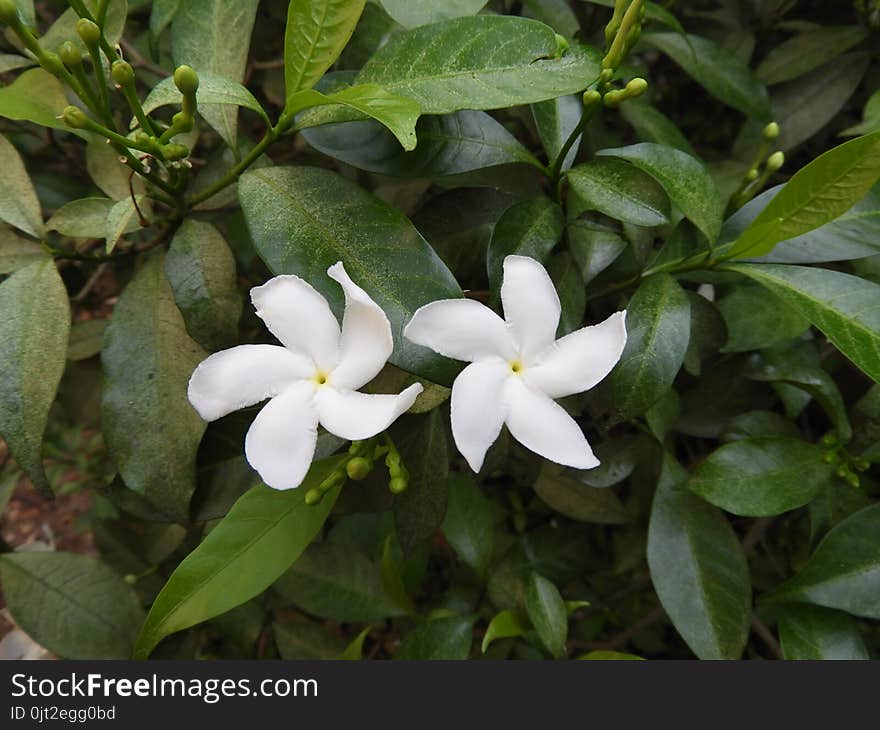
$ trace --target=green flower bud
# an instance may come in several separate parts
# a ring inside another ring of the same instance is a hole
[[[192,130],[193,126],[193,121],[192,116],[184,112],[178,112],[172,116],[172,125],[176,131],[176,133],[186,133]]]
[[[870,461],[862,457],[854,459],[853,464],[856,469],[861,472],[867,471],[870,467]]]
[[[628,98],[635,98],[641,95],[648,87],[648,82],[644,79],[639,77],[635,77],[627,83],[625,88]]]
[[[835,435],[829,433],[822,437],[821,441],[822,445],[829,447],[838,446],[839,442]]]
[[[162,153],[165,158],[170,161],[174,161],[184,159],[188,157],[190,152],[189,148],[184,145],[175,143],[173,143],[162,146]]]
[[[346,472],[349,478],[353,480],[358,481],[365,479],[368,476],[372,469],[372,462],[362,457],[355,457],[346,463]]]
[[[556,57],[562,56],[569,47],[569,43],[565,37],[557,33],[555,34],[555,38],[557,46],[557,50]]]
[[[860,478],[857,474],[853,473],[849,473],[846,478],[846,480],[851,487],[856,489],[861,486],[861,482]]]
[[[62,72],[64,68],[61,59],[57,53],[51,52],[45,52],[39,64],[46,70],[55,75],[56,75]]]
[[[190,66],[182,65],[175,70],[173,76],[174,83],[180,92],[185,95],[194,95],[198,89],[199,85],[199,79],[197,74]]]
[[[851,473],[847,466],[843,465],[838,468],[835,474],[840,478],[844,479],[848,479],[848,478]]]
[[[59,48],[59,55],[63,63],[70,68],[79,67],[82,63],[82,55],[78,47],[72,41],[65,41]]]
[[[395,477],[390,480],[389,485],[390,491],[394,494],[399,494],[405,491],[408,487],[408,481],[402,477]]]
[[[82,110],[75,106],[70,105],[66,107],[62,113],[62,120],[70,127],[76,129],[82,129],[87,127],[89,123],[89,119]]]
[[[16,25],[21,22],[18,13],[18,8],[16,4],[13,0],[0,0],[0,23],[7,25]]]
[[[758,178],[759,174],[758,170],[755,168],[751,168],[746,175],[746,181],[751,182]]]
[[[828,464],[832,464],[837,461],[837,457],[836,453],[832,452],[825,452],[822,457],[824,463]]]
[[[603,98],[603,101],[606,107],[610,107],[612,108],[618,106],[627,96],[625,90],[613,90],[606,93]]]
[[[113,62],[111,69],[111,76],[116,83],[121,86],[127,86],[134,83],[134,70],[128,62],[119,60]]]
[[[92,21],[86,18],[80,18],[76,24],[76,30],[78,35],[85,44],[90,47],[95,47],[99,45],[101,38],[101,31],[98,25]]]
[[[585,107],[589,107],[593,105],[597,104],[602,101],[602,96],[600,92],[596,90],[589,90],[583,93],[583,102]]]
[[[769,157],[766,163],[766,168],[768,172],[775,172],[783,166],[785,161],[785,157],[783,152],[777,151]]]
[[[764,127],[763,133],[764,139],[768,141],[772,141],[776,139],[780,133],[780,128],[777,122],[772,122]]]
[[[356,456],[363,450],[365,442],[361,440],[356,440],[351,443],[348,450],[348,453],[353,456]]]
[[[316,489],[310,489],[306,494],[304,498],[305,504],[309,506],[314,506],[318,504],[323,498],[323,493]]]
[[[123,578],[125,583],[131,586],[135,585],[138,581],[138,577],[133,574],[126,574]]]
[[[602,69],[600,73],[599,82],[602,84],[607,84],[613,79],[614,75],[614,69],[610,67],[607,67]]]
[[[385,464],[389,469],[393,469],[399,466],[401,462],[400,455],[395,451],[388,451],[390,452],[386,455]]]

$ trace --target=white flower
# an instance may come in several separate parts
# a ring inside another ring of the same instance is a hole
[[[553,283],[543,266],[533,259],[514,255],[505,257],[501,297],[506,321],[478,301],[462,299],[436,301],[418,309],[404,331],[406,338],[448,357],[471,362],[454,381],[451,398],[452,431],[458,449],[476,473],[481,467],[486,453],[505,424],[514,438],[531,450],[552,461],[579,469],[591,469],[599,464],[577,423],[553,399],[586,391],[601,381],[619,360],[626,342],[625,311],[618,312],[598,325],[582,328],[556,341],[555,336],[562,308]]]
[[[301,483],[308,470],[314,454],[319,423],[330,432],[346,440],[366,439],[384,431],[396,418],[410,408],[423,387],[416,383],[397,395],[374,395],[355,392],[378,374],[394,349],[390,324],[382,309],[350,279],[341,262],[329,267],[327,274],[343,287],[346,303],[341,329],[325,298],[306,282],[295,275],[278,276],[250,291],[257,314],[282,345],[244,345],[215,353],[200,364],[191,376],[188,393],[190,402],[203,419],[211,422],[229,413],[269,398],[248,431],[245,444],[246,457],[267,485],[276,489],[296,488]]]

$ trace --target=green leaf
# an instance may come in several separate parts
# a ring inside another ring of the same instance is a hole
[[[322,625],[302,617],[289,618],[282,620],[276,620],[273,625],[275,637],[279,652],[282,658],[286,660],[331,660],[338,659],[345,650],[345,643]]]
[[[423,541],[433,536],[443,523],[447,506],[447,481],[449,470],[449,463],[445,425],[439,409],[435,409],[421,416],[413,416],[397,422],[391,432],[394,437],[400,453],[402,462],[409,471],[409,485],[406,491],[396,496],[394,502],[394,520],[399,541],[404,553],[409,553]]]
[[[737,264],[724,267],[749,277],[761,284],[799,311],[827,336],[838,349],[874,380],[880,382],[880,286],[855,276],[825,269],[783,265]]]
[[[47,127],[63,130],[85,136],[81,130],[71,130],[59,117],[68,103],[63,86],[60,81],[42,68],[34,68],[21,73],[10,85],[0,88],[0,117],[18,121],[27,121]]]
[[[545,461],[542,465],[540,475],[533,485],[536,493],[544,502],[559,513],[576,520],[589,523],[614,525],[625,524],[631,521],[631,517],[616,495],[610,490],[591,487],[576,478],[578,472],[566,469]]]
[[[151,4],[151,8],[149,24],[149,36],[150,46],[154,56],[158,56],[157,47],[159,37],[165,29],[172,21],[178,10],[182,0],[154,0]]]
[[[757,257],[769,253],[779,242],[805,234],[837,218],[865,197],[880,176],[880,131],[847,142],[821,155],[795,174],[783,188],[745,230],[726,254],[728,258]]]
[[[420,114],[420,108],[418,103],[408,98],[392,94],[375,84],[358,84],[327,95],[312,89],[297,92],[288,98],[285,113],[292,116],[305,109],[328,105],[341,105],[354,110],[364,117],[369,117],[379,122],[389,130],[406,151],[414,150],[417,142],[415,127]]]
[[[80,17],[78,13],[72,8],[68,8],[57,19],[40,39],[41,46],[48,50],[57,50],[62,43],[69,40],[74,43],[85,53],[87,49],[76,31],[76,24]],[[106,21],[104,27],[104,35],[111,46],[115,46],[121,38],[128,12],[128,0],[119,0],[108,4]],[[84,7],[95,17],[98,9],[98,0],[84,0]]]
[[[487,0],[445,0],[441,3],[434,0],[380,0],[381,4],[389,15],[398,23],[406,28],[412,28],[454,18],[475,15],[486,5]]]
[[[363,643],[373,627],[367,626],[347,645],[339,658],[345,660],[361,660],[363,656]]]
[[[779,619],[779,628],[780,640],[784,656],[788,660],[865,660],[870,658],[855,621],[845,613],[817,606],[791,604],[781,607]]]
[[[108,323],[107,319],[97,318],[76,322],[72,326],[70,332],[67,353],[67,359],[74,362],[87,359],[96,356],[101,352],[104,332]]]
[[[745,352],[769,347],[777,343],[797,338],[809,328],[810,324],[800,313],[762,287],[749,283],[732,288],[731,292],[714,303],[723,316],[728,336],[722,352]]]
[[[53,494],[42,466],[41,449],[49,414],[65,365],[70,323],[70,309],[66,290],[54,262],[46,258],[18,270],[0,284],[0,361],[3,365],[0,375],[0,433],[21,467],[45,495]]]
[[[365,0],[291,0],[288,9],[284,46],[285,85],[287,99],[297,92],[313,87],[338,57],[351,37],[365,6]]]
[[[649,174],[662,186],[674,205],[699,228],[711,244],[716,241],[720,233],[723,210],[722,200],[715,184],[705,167],[699,160],[677,149],[652,143],[642,143],[631,146],[598,151],[596,155],[622,158]]]
[[[705,38],[691,34],[683,35],[675,33],[650,33],[642,36],[643,41],[653,46],[667,55],[711,94],[724,103],[764,122],[769,122],[772,118],[769,100],[766,89],[739,57]]]
[[[557,588],[552,582],[533,571],[529,577],[526,592],[525,606],[528,617],[536,631],[541,642],[546,650],[555,658],[559,658],[564,652],[568,633],[567,612],[565,604]]]
[[[401,552],[396,547],[394,536],[390,534],[385,538],[380,566],[382,585],[386,593],[401,611],[411,615],[416,615],[417,611],[409,594],[401,573],[401,568],[398,564],[397,553]]]
[[[276,581],[303,552],[321,529],[339,494],[338,487],[327,492],[319,504],[312,506],[305,504],[304,496],[344,462],[341,456],[314,462],[302,485],[297,489],[278,491],[260,484],[245,493],[223,519],[176,569],[154,602],[137,642],[134,653],[135,658],[144,659],[164,637],[216,616],[257,596]]]
[[[660,185],[649,175],[630,164],[611,158],[600,158],[571,169],[566,176],[571,186],[583,202],[586,209],[596,210],[617,220],[645,227],[658,226],[669,222],[669,200]]]
[[[755,517],[774,516],[804,505],[811,501],[833,474],[833,467],[823,460],[824,448],[795,438],[772,438],[744,439],[727,444],[714,451],[697,466],[688,483],[688,488],[714,505],[734,514]]]
[[[576,95],[562,96],[532,105],[531,109],[537,130],[549,162],[555,161],[561,151],[564,144],[580,122],[583,110],[581,99]],[[579,136],[568,152],[560,170],[564,171],[571,168],[577,155],[582,136]]]
[[[639,101],[620,105],[619,110],[622,117],[629,125],[633,127],[641,141],[655,143],[675,148],[696,158],[695,153],[687,139],[671,119],[655,108],[647,103]]]
[[[543,262],[562,237],[564,229],[564,216],[561,207],[543,195],[517,203],[506,210],[496,223],[488,249],[486,262],[492,301],[497,302],[500,296],[503,260],[508,255],[515,254],[530,257]]]
[[[493,641],[499,639],[520,637],[526,633],[526,628],[523,621],[517,612],[510,610],[503,610],[495,615],[491,620],[485,632],[481,646],[481,650],[484,654]]]
[[[627,307],[627,344],[620,361],[611,374],[611,383],[614,395],[614,404],[623,417],[627,418],[642,414],[662,397],[672,385],[684,360],[690,336],[690,303],[685,293],[675,279],[664,273],[644,279]]]
[[[63,235],[78,238],[104,238],[106,234],[108,217],[116,201],[107,198],[97,197],[89,197],[72,201],[66,204],[56,211],[46,223],[46,230],[55,230]],[[132,232],[140,227],[138,221],[129,219],[129,225],[123,232]]]
[[[267,123],[269,118],[262,106],[248,89],[238,82],[219,74],[208,71],[199,71],[199,85],[196,96],[199,109],[211,105],[238,106],[255,112]],[[182,97],[171,76],[162,80],[152,88],[142,104],[146,115],[166,105],[180,105]]]
[[[494,519],[491,503],[483,494],[473,477],[463,474],[450,474],[448,481],[448,503],[445,517],[442,526],[443,533],[459,558],[479,575],[485,577],[488,570],[494,545]]]
[[[93,559],[70,553],[37,551],[0,554],[0,578],[7,607],[18,625],[33,639],[64,659],[128,659],[139,627],[143,619],[143,611],[132,589],[109,567]]]
[[[0,134],[0,168],[4,172],[0,176],[0,220],[5,222],[35,237],[39,238],[44,228],[40,204],[18,151],[4,136]]]
[[[867,31],[859,26],[824,26],[819,29],[799,34],[772,48],[756,70],[757,77],[763,82],[770,85],[792,80],[807,73],[844,53],[860,43],[867,37]]]
[[[357,77],[358,83],[377,83],[393,93],[416,99],[425,114],[443,114],[465,109],[492,109],[537,102],[581,91],[597,79],[599,71],[597,55],[581,47],[573,47],[561,55],[555,32],[541,23],[523,18],[495,15],[481,15],[440,22],[394,35],[368,62]]]
[[[206,349],[212,351],[233,345],[237,339],[238,323],[242,313],[242,297],[238,290],[235,259],[225,240],[215,227],[208,223],[187,219],[176,232],[166,256],[165,273],[174,295],[175,302],[183,315],[189,335]]]
[[[700,659],[739,659],[748,638],[750,620],[751,590],[748,566],[739,540],[728,522],[720,512],[683,488],[687,473],[667,454],[652,506],[648,533],[647,556],[652,582],[663,607],[678,632]]]
[[[394,659],[403,660],[463,660],[469,657],[472,640],[473,617],[449,616],[426,621],[417,627],[404,637],[400,647],[394,655]]]
[[[561,307],[561,315],[556,335],[560,337],[581,328],[584,324],[584,316],[586,305],[586,292],[581,272],[576,261],[569,252],[563,251],[554,254],[549,258],[546,264],[547,271],[559,296]]]
[[[137,213],[139,206],[143,214],[143,205],[147,202],[145,196],[137,195],[134,199],[130,196],[119,200],[112,205],[105,221],[105,252],[110,255],[124,233],[129,230],[137,230],[140,226],[140,217]]]
[[[189,336],[165,275],[163,255],[153,255],[143,265],[121,295],[106,331],[102,356],[105,378],[102,406],[103,433],[110,453],[128,487],[146,498],[173,519],[185,519],[196,481],[196,452],[206,425],[188,403],[186,395],[189,377],[196,366],[207,355]]]
[[[188,0],[180,3],[172,25],[172,54],[175,65],[188,64],[200,74],[213,74],[239,83],[243,80],[247,62],[251,35],[259,0]],[[239,91],[235,96],[236,100],[233,104],[200,109],[201,115],[231,148],[235,149],[237,136],[237,105],[242,96]]]
[[[419,145],[411,153],[403,150],[397,138],[379,124],[369,121],[358,121],[330,124],[304,129],[301,135],[311,146],[323,153],[357,168],[390,176],[407,178],[438,177],[463,173],[503,164],[522,163],[541,166],[537,161],[506,128],[484,112],[463,110],[453,114],[441,116],[422,116],[415,129]]]
[[[49,254],[38,242],[20,237],[10,228],[0,223],[0,275],[8,274],[31,264],[48,258]]]
[[[594,650],[577,658],[580,660],[623,660],[627,661],[638,660],[646,660],[642,657],[631,654],[612,651]]]
[[[567,231],[568,237],[569,251],[580,268],[585,286],[613,263],[627,247],[627,243],[615,232],[610,229],[590,221],[578,219],[569,223]]]
[[[417,307],[434,300],[461,296],[460,289],[451,273],[406,217],[357,185],[328,170],[305,167],[279,167],[248,172],[239,179],[239,194],[247,222],[258,252],[274,274],[294,273],[309,281],[326,297],[337,314],[343,310],[343,295],[338,285],[326,276],[327,268],[341,259],[352,278],[370,294],[389,317],[394,335],[395,351],[391,358],[392,364],[441,384],[450,384],[457,369],[453,363],[405,340],[401,331]]]
[[[138,176],[132,176],[130,168],[119,161],[119,153],[96,136],[91,136],[86,149],[86,167],[89,175],[95,184],[112,200],[117,201],[130,198],[132,189],[137,194],[143,191]],[[132,188],[128,187],[131,181]]]
[[[378,566],[366,557],[347,546],[330,543],[321,543],[310,546],[272,586],[287,599],[303,610],[317,617],[344,622],[370,622],[405,613],[385,591]]]

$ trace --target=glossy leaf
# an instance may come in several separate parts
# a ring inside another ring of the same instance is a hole
[[[481,644],[481,650],[484,655],[487,649],[495,640],[509,638],[514,638],[522,636],[526,633],[527,629],[521,617],[517,612],[510,610],[503,610],[496,614],[491,620],[488,625]]]
[[[823,460],[825,450],[819,446],[795,438],[771,438],[746,439],[727,444],[713,452],[697,466],[688,483],[689,489],[716,506],[736,515],[758,517],[773,516],[804,505],[813,499],[833,474],[833,467]]]
[[[799,171],[773,199],[742,233],[727,253],[728,257],[762,256],[770,252],[779,242],[805,234],[837,218],[863,199],[880,177],[880,131],[847,142],[821,155]]]
[[[623,252],[627,247],[627,243],[617,233],[606,227],[583,220],[575,220],[569,224],[567,231],[570,253],[580,268],[584,283],[587,284],[612,264]]]
[[[675,33],[650,33],[642,36],[643,41],[653,46],[667,55],[710,93],[722,102],[764,122],[771,121],[771,110],[766,89],[742,60],[734,54],[703,37],[690,34],[682,35]]]
[[[748,566],[739,540],[728,522],[720,512],[682,487],[688,475],[670,456],[666,456],[652,507],[648,534],[647,557],[652,582],[664,609],[678,632],[700,659],[739,659],[749,634],[751,590]]]
[[[723,317],[728,336],[722,352],[746,352],[764,348],[801,336],[811,325],[799,312],[762,287],[747,282],[732,289],[730,293],[717,301],[716,306]]]
[[[304,167],[280,167],[248,172],[240,180],[239,193],[246,219],[258,252],[274,274],[294,273],[312,283],[329,301],[339,316],[342,312],[342,291],[326,274],[327,268],[341,259],[352,278],[370,294],[390,318],[396,350],[390,359],[395,365],[441,384],[449,384],[455,372],[453,363],[405,340],[401,331],[416,308],[433,300],[460,296],[460,289],[446,266],[405,217],[397,211],[351,182],[327,170]]]
[[[465,109],[490,109],[537,102],[581,91],[598,78],[598,62],[595,54],[575,46],[562,53],[553,30],[539,22],[517,17],[481,15],[440,22],[394,35],[368,62],[357,77],[357,83],[377,83],[392,93],[416,99],[425,114],[443,114]]]
[[[110,452],[127,486],[147,499],[170,517],[185,520],[196,479],[196,454],[205,426],[186,398],[187,386],[192,370],[208,355],[189,336],[165,275],[163,257],[153,254],[120,296],[105,334],[102,362],[106,376],[102,404],[103,432]]]
[[[332,457],[314,463],[299,489],[280,491],[259,485],[244,494],[223,519],[176,569],[153,604],[137,642],[134,658],[146,658],[164,637],[209,619],[249,600],[269,587],[305,550],[322,527],[339,494],[339,487],[329,490],[318,505],[306,505],[304,499],[306,492],[320,483],[342,463],[343,457]]]
[[[67,292],[54,262],[47,257],[21,268],[0,284],[0,360],[4,364],[0,373],[0,433],[20,466],[46,496],[53,494],[43,468],[41,455],[43,438],[52,404],[65,366],[71,315]]]
[[[773,47],[755,71],[760,80],[769,85],[785,82],[801,76],[835,58],[857,45],[867,37],[866,30],[859,26],[824,26],[820,29],[801,33]]]
[[[627,147],[601,150],[596,154],[624,159],[653,177],[663,187],[673,204],[698,227],[711,244],[716,241],[721,230],[722,202],[714,182],[702,163],[695,158],[677,149],[652,143],[641,143]]]
[[[43,229],[41,208],[32,184],[18,151],[4,136],[0,134],[0,168],[3,172],[0,176],[0,220],[5,222],[35,237],[39,237]]]
[[[566,606],[556,586],[546,578],[533,571],[529,577],[526,592],[525,608],[530,621],[545,649],[556,659],[564,653],[568,631]]]
[[[368,626],[359,633],[346,647],[339,658],[346,660],[359,660],[363,658],[363,644],[372,627]]]
[[[17,625],[36,641],[63,659],[128,659],[143,616],[143,611],[132,589],[109,567],[91,558],[71,553],[34,551],[0,554],[0,575],[6,604]]]
[[[486,5],[487,0],[447,0],[438,3],[434,0],[380,0],[384,9],[394,20],[405,28],[412,28],[454,18],[475,15]]]
[[[442,525],[443,534],[454,550],[459,559],[481,576],[486,575],[491,559],[494,542],[494,519],[491,503],[483,494],[473,478],[463,474],[451,474],[448,480],[448,501],[446,513]]]
[[[670,275],[658,274],[644,280],[627,306],[627,344],[620,361],[611,374],[611,383],[614,394],[614,404],[623,417],[630,417],[642,414],[663,396],[671,386],[684,360],[690,336],[690,303],[680,285]]]
[[[779,619],[780,641],[785,658],[789,660],[865,660],[870,658],[855,621],[845,613],[817,606],[791,604],[782,607]]]
[[[573,132],[580,121],[583,110],[582,102],[577,95],[562,96],[532,105],[532,114],[538,133],[547,156],[548,162],[553,163],[560,153],[564,144]],[[560,168],[562,171],[570,169],[576,157],[582,136],[579,136],[568,152]]]
[[[617,496],[610,490],[592,487],[577,479],[578,472],[564,469],[554,464],[545,463],[534,485],[535,492],[544,502],[559,513],[576,520],[589,523],[615,525],[631,522],[631,517]]]
[[[469,657],[472,640],[473,617],[449,616],[426,621],[407,634],[393,658],[400,660],[463,660]]]

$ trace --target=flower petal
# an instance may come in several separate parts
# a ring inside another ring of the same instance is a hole
[[[530,387],[519,376],[507,380],[505,393],[509,411],[505,422],[512,436],[530,450],[554,462],[579,469],[595,468],[599,464],[580,428],[564,409],[544,394]]]
[[[429,348],[440,354],[454,359],[472,362],[486,357],[495,356],[510,360],[516,357],[512,339],[504,320],[483,304],[469,299],[451,299],[432,302],[418,309],[404,330],[404,336],[415,343]]]
[[[310,467],[316,446],[318,420],[314,402],[315,386],[310,382],[302,382],[293,385],[271,400],[259,413],[248,431],[245,442],[245,452],[248,461],[268,486],[282,490],[294,488],[300,485]]]
[[[527,363],[552,344],[555,340],[561,312],[561,304],[554,285],[544,267],[534,259],[522,256],[510,255],[504,259],[501,296],[505,317],[521,356]]]
[[[417,383],[410,386],[397,395],[375,394],[366,394],[348,390],[339,390],[330,386],[325,386],[318,389],[316,400],[320,423],[332,434],[348,440],[358,440],[371,437],[383,431],[394,422],[397,418],[411,407],[423,388]]]
[[[308,283],[294,275],[281,275],[273,278],[261,286],[251,289],[251,298],[258,315],[272,333],[284,346],[310,356],[318,368],[330,372],[338,363],[340,332],[339,325],[325,298]]]
[[[580,329],[558,340],[546,351],[540,355],[539,362],[525,371],[523,376],[528,384],[543,392],[551,398],[558,398],[586,391],[593,387],[609,374],[620,358],[627,340],[625,321],[626,311],[621,311],[614,314],[599,324]]]
[[[212,421],[232,412],[275,396],[292,383],[311,376],[315,367],[308,358],[276,345],[242,345],[213,354],[199,364],[191,376],[188,388],[188,397],[194,408],[205,421]]]
[[[332,382],[335,387],[356,390],[374,378],[386,363],[393,350],[393,339],[390,324],[384,312],[367,293],[353,282],[345,270],[342,261],[328,268],[328,275],[339,283],[344,290],[346,302],[342,328],[339,363],[332,373]]]
[[[451,419],[452,431],[456,446],[474,472],[479,472],[487,451],[498,437],[507,414],[504,392],[506,380],[512,376],[509,363],[499,358],[493,358],[470,364],[458,375],[453,384],[451,398]]]

